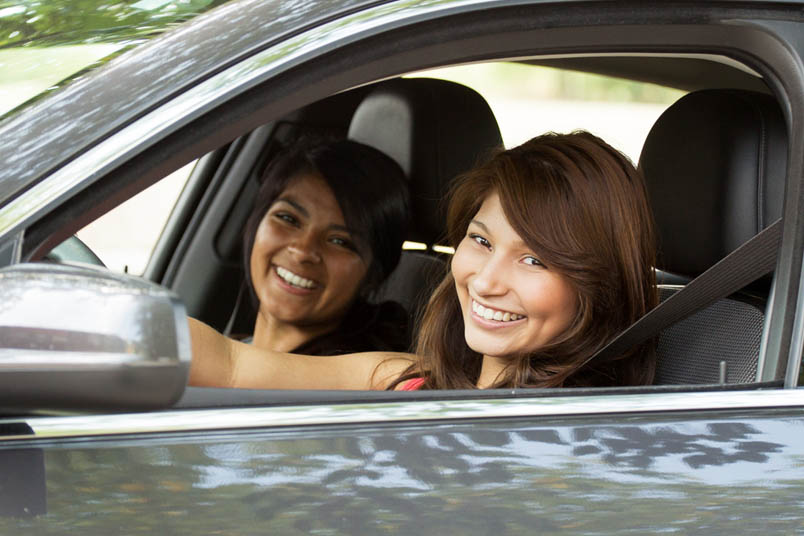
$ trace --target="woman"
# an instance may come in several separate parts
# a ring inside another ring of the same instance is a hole
[[[408,219],[408,198],[406,180],[400,167],[389,157],[374,148],[353,141],[344,140],[332,142],[301,143],[274,159],[267,171],[244,230],[244,264],[246,280],[257,311],[252,343],[257,348],[314,355],[339,354],[373,350],[408,350],[407,313],[400,305],[389,302],[375,306],[367,301],[397,265]]]
[[[448,274],[433,294],[422,320],[416,355],[375,352],[302,361],[278,352],[260,352],[226,339],[200,323],[191,322],[194,353],[191,375],[192,384],[269,388],[412,389],[494,388],[633,385],[651,383],[654,369],[653,347],[648,343],[601,363],[590,358],[609,340],[657,304],[653,267],[655,254],[651,215],[643,181],[627,158],[591,134],[580,132],[567,135],[546,134],[511,150],[498,152],[487,162],[459,178],[452,191],[448,217],[449,241],[457,248]]]

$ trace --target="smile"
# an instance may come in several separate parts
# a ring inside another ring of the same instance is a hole
[[[486,320],[490,320],[502,322],[510,322],[525,318],[524,315],[494,309],[485,307],[472,299],[472,310],[479,316]]]
[[[292,286],[305,289],[314,289],[318,284],[314,281],[300,276],[283,267],[276,266],[276,273],[284,281]]]

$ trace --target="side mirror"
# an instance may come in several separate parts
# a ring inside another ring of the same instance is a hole
[[[153,409],[170,406],[182,395],[188,378],[191,353],[190,338],[185,309],[174,293],[143,279],[89,266],[31,263],[13,265],[0,270],[0,408],[7,410],[109,410]]]
[[[74,235],[69,237],[45,255],[44,260],[52,262],[64,263],[77,262],[100,266],[105,266],[99,257],[81,240]]]

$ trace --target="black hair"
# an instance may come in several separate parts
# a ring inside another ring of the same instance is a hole
[[[295,144],[272,160],[266,170],[251,213],[244,228],[243,241],[243,253],[245,276],[254,304],[258,303],[250,271],[250,258],[257,230],[266,212],[293,179],[305,174],[315,174],[321,177],[331,189],[344,217],[346,226],[355,241],[358,252],[363,255],[370,253],[371,261],[360,293],[365,299],[379,287],[395,268],[399,260],[409,218],[409,196],[406,177],[400,166],[391,158],[375,148],[350,140],[333,141],[304,141]]]

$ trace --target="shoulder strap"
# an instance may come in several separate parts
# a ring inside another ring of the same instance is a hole
[[[656,335],[662,330],[717,301],[732,294],[774,269],[781,236],[781,219],[779,219],[729,254],[627,328],[590,358],[586,362],[596,359],[606,359],[616,356]]]

